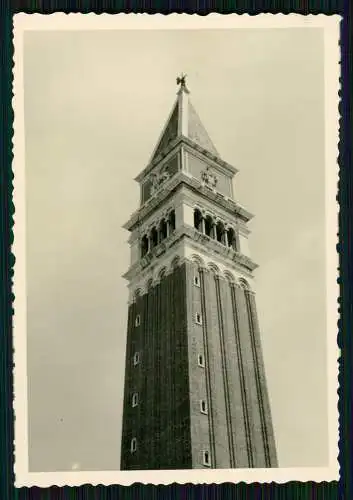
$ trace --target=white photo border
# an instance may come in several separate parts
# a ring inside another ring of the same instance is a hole
[[[69,14],[59,13],[47,15],[21,13],[14,16],[14,61],[13,104],[14,114],[13,161],[14,183],[13,199],[15,207],[14,242],[12,251],[16,258],[13,291],[15,295],[13,325],[14,367],[15,461],[15,487],[75,486],[86,484],[97,485],[130,485],[134,483],[152,484],[191,483],[197,484],[230,482],[234,483],[306,481],[337,481],[339,477],[338,450],[338,365],[339,351],[337,346],[339,286],[337,282],[339,262],[336,246],[338,242],[338,215],[339,209],[336,197],[338,187],[339,99],[340,54],[339,43],[340,16],[282,14],[236,15],[210,14],[206,16],[179,14],[162,15],[134,14]],[[275,28],[282,29],[295,27],[320,28],[324,29],[325,53],[325,143],[326,219],[327,333],[328,399],[330,463],[327,467],[262,469],[212,469],[152,471],[75,471],[35,473],[29,472],[28,453],[27,361],[26,314],[26,257],[25,237],[26,231],[25,208],[25,138],[23,76],[23,35],[26,30],[57,30],[190,29],[241,29]]]

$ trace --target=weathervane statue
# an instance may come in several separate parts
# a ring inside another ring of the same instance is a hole
[[[182,73],[179,77],[177,77],[176,81],[177,85],[180,85],[180,90],[184,90],[188,93],[189,92],[186,86],[186,77],[187,75]]]

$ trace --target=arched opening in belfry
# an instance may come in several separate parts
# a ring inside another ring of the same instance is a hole
[[[205,267],[205,263],[204,261],[199,255],[193,254],[191,257],[191,261],[197,265],[198,269]]]
[[[141,256],[144,257],[148,252],[149,248],[148,237],[145,235],[144,235],[141,240]]]
[[[217,265],[212,262],[210,262],[207,267],[210,271],[211,272],[216,275],[221,273],[220,272],[220,271]]]
[[[226,280],[230,283],[235,283],[235,279],[233,274],[230,272],[226,270],[225,272],[224,270],[224,276]]]
[[[207,215],[205,219],[205,234],[210,237],[213,238],[213,221],[211,217],[211,216]]]
[[[170,233],[172,233],[175,229],[175,212],[173,209],[169,214],[168,220],[169,224]]]
[[[159,271],[158,275],[158,279],[160,280],[165,277],[166,273],[166,268],[164,267]]]
[[[168,237],[168,230],[167,223],[165,219],[164,219],[160,222],[159,231],[159,241],[161,241]]]
[[[153,248],[158,245],[158,232],[156,228],[154,227],[153,227],[150,234],[151,243],[151,247]]]
[[[216,238],[218,242],[223,243],[224,243],[224,227],[223,223],[219,221],[216,226]]]
[[[229,228],[227,232],[228,246],[236,250],[236,242],[235,233],[233,228]]]
[[[171,263],[171,267],[173,270],[177,268],[180,264],[180,258],[181,257],[178,256],[174,257],[174,258]]]
[[[244,278],[240,278],[239,281],[240,286],[245,290],[250,291],[251,289],[249,283]]]
[[[200,210],[199,209],[195,209],[194,212],[194,226],[198,231],[202,232],[202,214]]]

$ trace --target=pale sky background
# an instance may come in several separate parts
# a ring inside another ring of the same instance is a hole
[[[192,102],[222,158],[240,169],[235,179],[235,198],[255,215],[250,242],[253,257],[260,267],[256,272],[258,309],[279,462],[281,467],[328,465],[324,249],[324,125],[323,32],[319,29],[245,29],[221,31],[136,31],[26,32],[24,51],[27,219],[29,435],[31,471],[119,469],[127,305],[127,286],[121,276],[129,266],[128,233],[121,227],[140,202],[138,184],[132,180],[146,165],[176,97],[175,77],[181,72],[187,72]]]

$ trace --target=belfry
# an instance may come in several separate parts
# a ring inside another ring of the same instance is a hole
[[[277,467],[275,443],[263,361],[255,301],[253,271],[257,267],[249,255],[247,223],[253,216],[233,198],[233,179],[238,170],[221,159],[190,101],[190,94],[184,74],[176,80],[179,86],[176,101],[148,164],[135,180],[140,184],[141,205],[124,226],[130,233],[131,260],[129,269],[124,276],[128,280],[129,298],[121,457],[121,470],[164,469]]]

